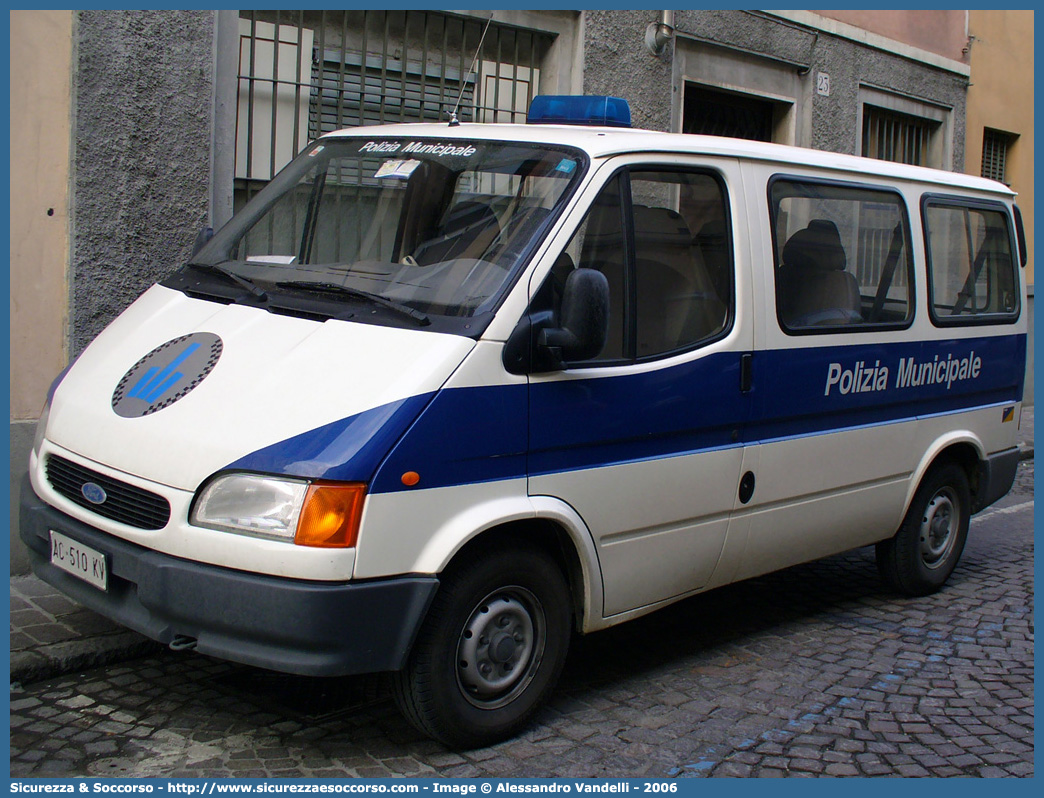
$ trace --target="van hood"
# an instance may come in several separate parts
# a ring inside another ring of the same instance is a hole
[[[101,333],[77,360],[54,392],[46,436],[52,443],[106,466],[175,488],[193,491],[212,474],[230,467],[318,478],[368,480],[393,444],[474,347],[474,341],[459,336],[333,320],[324,323],[268,313],[261,309],[204,301],[155,285]]]

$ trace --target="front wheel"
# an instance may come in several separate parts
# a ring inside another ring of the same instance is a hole
[[[466,553],[441,576],[440,587],[405,669],[395,676],[395,698],[403,714],[420,731],[454,748],[473,748],[507,738],[522,729],[557,681],[566,657],[571,631],[571,608],[569,591],[559,565],[544,552],[533,549],[485,550]]]
[[[895,537],[877,544],[876,551],[877,563],[880,574],[889,585],[900,592],[915,596],[929,595],[942,587],[960,559],[968,534],[971,500],[967,474],[958,464],[950,462],[932,468],[924,478]]]

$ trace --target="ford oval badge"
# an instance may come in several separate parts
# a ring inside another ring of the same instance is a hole
[[[106,501],[107,495],[103,488],[95,483],[91,482],[87,482],[82,485],[81,492],[85,499],[95,505],[100,505]]]

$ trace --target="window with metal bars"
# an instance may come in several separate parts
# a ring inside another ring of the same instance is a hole
[[[339,51],[328,51],[318,55],[312,68],[312,83],[309,108],[309,138],[313,139],[340,128],[404,121],[413,122],[431,122],[446,121],[451,110],[458,106],[457,115],[460,122],[474,121],[475,79],[470,73],[464,73],[463,78],[459,69],[442,65],[428,66],[418,61],[405,63],[398,59],[383,60],[380,56],[367,56],[364,67],[361,54],[345,54]]]
[[[932,135],[938,126],[936,122],[871,106],[864,105],[863,117],[862,156],[914,165],[927,166]]]
[[[542,62],[554,38],[550,34],[492,22],[484,35],[486,19],[448,13],[409,10],[351,11],[243,11],[240,17],[240,60],[236,147],[236,209],[315,137],[343,127],[406,122],[446,122],[454,108],[460,121],[524,122],[530,100],[538,92]]]
[[[1008,150],[1013,137],[1009,134],[987,128],[984,130],[982,155],[981,176],[987,178],[1006,183],[1006,163]]]
[[[739,94],[701,89],[692,84],[686,84],[685,88],[683,112],[683,132],[688,133],[732,137],[760,141],[772,141],[774,106],[772,102]]]

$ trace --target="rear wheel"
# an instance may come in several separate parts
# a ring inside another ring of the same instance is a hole
[[[398,705],[408,720],[422,732],[452,747],[471,748],[501,740],[520,731],[555,685],[565,660],[570,637],[570,595],[559,565],[544,552],[532,549],[485,550],[466,553],[441,576],[440,587],[405,669],[396,676],[395,694]]]
[[[909,595],[926,595],[936,591],[944,584],[959,560],[966,542],[970,517],[971,498],[967,475],[959,465],[950,461],[934,467],[926,474],[896,535],[876,545],[878,570],[889,586]]]

